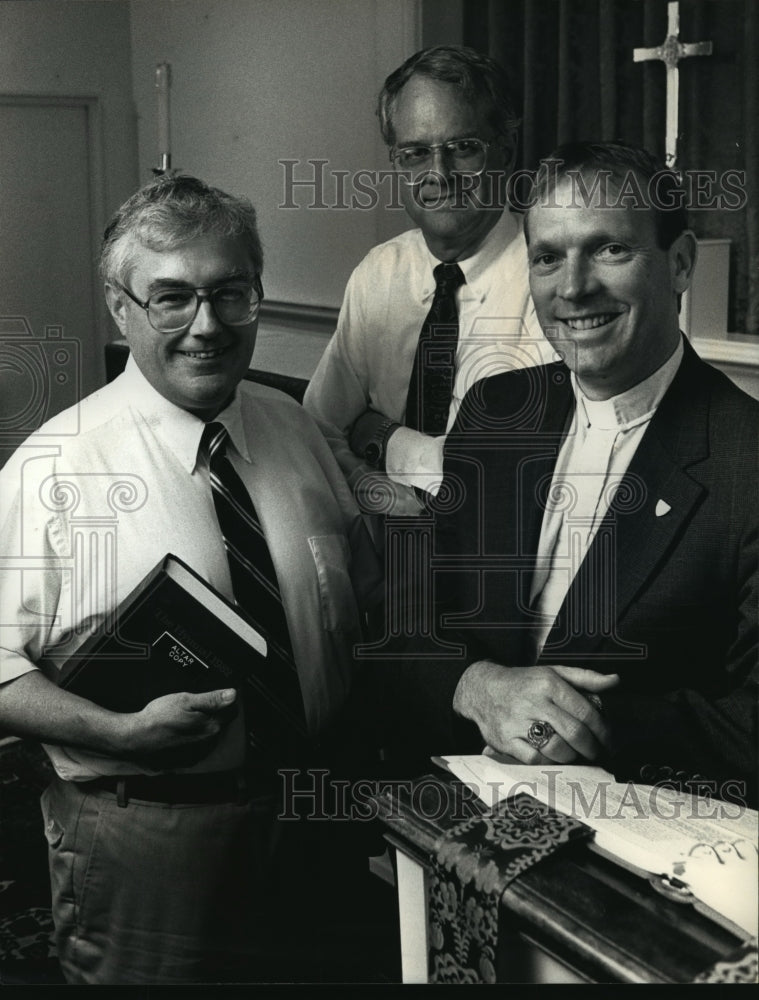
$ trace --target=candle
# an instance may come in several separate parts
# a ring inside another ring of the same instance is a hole
[[[170,159],[170,118],[169,99],[170,77],[170,64],[162,63],[156,66],[156,88],[158,92],[158,147],[159,161],[162,166]]]

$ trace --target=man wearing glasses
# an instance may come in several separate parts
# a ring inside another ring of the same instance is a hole
[[[399,177],[400,196],[415,228],[371,250],[350,278],[335,333],[311,381],[304,400],[307,410],[334,427],[329,441],[364,510],[409,514],[420,513],[426,494],[436,494],[441,480],[443,441],[468,387],[484,375],[548,362],[553,355],[537,323],[529,295],[521,219],[506,208],[506,190],[515,155],[517,120],[504,70],[487,57],[467,48],[440,46],[418,52],[387,78],[379,98],[378,113],[382,134]]]
[[[139,191],[123,205],[105,231],[101,262],[107,303],[132,353],[122,376],[78,404],[78,434],[60,432],[71,424],[56,417],[25,442],[3,469],[0,485],[0,550],[19,564],[2,575],[0,598],[0,731],[44,743],[56,773],[42,800],[49,851],[57,952],[67,982],[82,984],[175,984],[246,978],[258,972],[250,953],[263,955],[261,913],[271,922],[265,891],[273,867],[278,787],[273,756],[246,750],[246,735],[235,689],[166,695],[133,714],[111,712],[56,686],[37,666],[42,657],[59,667],[167,552],[179,557],[245,612],[241,566],[276,598],[256,625],[294,670],[302,693],[309,738],[325,732],[346,698],[361,616],[352,581],[360,545],[361,517],[329,448],[309,415],[290,397],[243,380],[254,347],[262,289],[262,253],[253,206],[190,177],[166,176]],[[228,507],[246,507],[241,546],[255,534],[261,561],[246,566],[217,503],[218,480],[225,484]],[[103,549],[88,543],[105,523],[113,528]],[[284,616],[283,632],[273,632],[276,612]],[[226,468],[214,464],[223,446]]]

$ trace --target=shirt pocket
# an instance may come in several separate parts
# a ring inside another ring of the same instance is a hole
[[[350,574],[351,552],[346,537],[340,533],[327,535],[310,536],[308,540],[316,567],[323,622],[326,630],[336,632],[356,631],[359,627],[359,614]]]

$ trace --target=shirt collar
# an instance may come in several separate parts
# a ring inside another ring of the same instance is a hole
[[[131,354],[121,377],[121,388],[128,406],[139,412],[148,425],[161,437],[188,473],[192,474],[196,466],[199,447],[205,424],[203,420],[169,401],[156,390],[144,376]],[[239,389],[229,405],[215,419],[224,424],[235,447],[246,461],[251,461],[243,428]]]
[[[461,288],[461,297],[482,297],[474,292],[473,288],[489,267],[504,251],[521,229],[521,221],[506,208],[496,223],[486,236],[482,244],[476,253],[458,263],[467,282]],[[435,290],[433,270],[441,261],[427,249],[425,244],[428,266],[426,270],[422,291],[423,300],[431,298]]]
[[[682,359],[684,351],[681,338],[674,352],[664,364],[646,379],[622,393],[608,399],[600,401],[588,399],[581,390],[573,372],[571,377],[573,389],[578,402],[578,416],[584,416],[587,425],[603,429],[612,429],[616,427],[620,430],[629,429],[651,418],[673,380]]]
[[[248,463],[252,461],[243,424],[241,395],[238,387],[229,405],[214,419],[224,425],[227,430],[230,439],[233,445],[242,458]]]

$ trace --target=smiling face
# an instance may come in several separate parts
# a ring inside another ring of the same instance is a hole
[[[530,209],[526,229],[528,245],[530,287],[538,318],[546,336],[574,372],[584,392],[592,399],[608,399],[645,380],[671,356],[679,340],[677,296],[687,289],[695,262],[695,237],[685,230],[667,250],[658,247],[654,214],[646,207],[583,206],[572,179],[563,177],[550,198]]]
[[[248,369],[256,339],[257,319],[245,326],[226,326],[218,321],[207,299],[202,301],[194,322],[185,330],[174,333],[160,333],[151,326],[146,312],[116,286],[108,284],[105,289],[108,305],[141,372],[159,393],[176,405],[206,420],[212,419],[228,404],[238,384]],[[133,265],[124,283],[135,296],[143,302],[164,285],[210,289],[233,279],[247,278],[252,281],[256,271],[242,239],[207,235],[168,251],[159,252],[137,245],[132,258]]]
[[[451,84],[417,74],[411,77],[397,96],[392,113],[392,125],[396,147],[436,144],[459,138],[478,138],[490,143],[484,172],[478,177],[457,178],[438,152],[433,169],[418,185],[400,184],[401,199],[409,216],[421,229],[430,251],[442,261],[459,260],[473,255],[501,215],[504,200],[499,194],[513,158],[513,150],[504,138],[495,136],[484,115],[465,100],[460,90]]]

